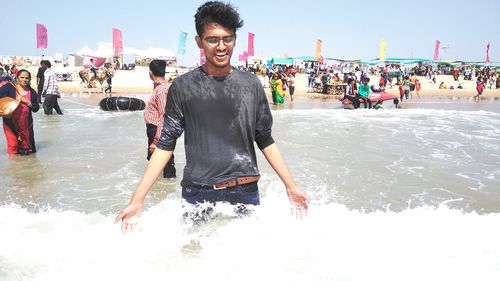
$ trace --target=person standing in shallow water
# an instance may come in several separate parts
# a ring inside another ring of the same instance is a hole
[[[43,60],[41,61],[40,62],[40,68],[39,66],[36,78],[37,76],[37,89],[39,96],[38,96],[40,105],[42,103],[41,96],[41,95],[43,92],[44,77],[44,73],[46,69],[46,65],[44,60]]]
[[[44,98],[43,107],[45,115],[52,115],[54,109],[58,115],[64,115],[58,103],[58,99],[60,98],[60,94],[58,88],[58,84],[56,76],[51,69],[51,65],[50,61],[47,60],[43,61],[46,68],[44,73],[43,94]]]
[[[295,73],[293,70],[289,75],[287,79],[289,80],[287,81],[290,97],[291,102],[293,102],[293,97],[295,89]]]
[[[26,155],[36,152],[35,140],[34,136],[32,112],[37,112],[39,109],[38,96],[35,90],[30,87],[31,77],[30,72],[24,69],[18,70],[17,79],[17,83],[8,83],[6,84],[0,76],[0,98],[7,97],[18,99],[20,102],[18,106],[10,118],[3,117],[3,128],[7,142],[7,154],[13,154]]]
[[[181,183],[183,200],[193,204],[204,202],[259,205],[260,200],[257,182],[260,176],[254,146],[254,141],[284,184],[294,213],[299,217],[306,216],[308,208],[308,196],[298,188],[290,174],[271,135],[272,117],[264,89],[255,75],[231,67],[230,61],[235,45],[237,29],[241,28],[243,23],[235,9],[229,4],[211,0],[200,6],[195,16],[197,34],[196,39],[197,46],[205,51],[206,59],[205,64],[175,79],[169,89],[166,111],[161,136],[142,179],[128,205],[116,216],[115,223],[120,222],[123,233],[134,228],[133,219],[141,215],[145,197],[172,155],[177,140],[184,132],[184,139],[186,155],[186,165]]]
[[[164,121],[164,116],[168,91],[170,84],[165,78],[166,61],[162,60],[153,60],[149,65],[149,75],[154,84],[154,89],[144,113],[144,118],[146,125],[146,131],[148,139],[148,147],[147,160],[150,160],[151,156],[156,148],[160,136]],[[163,178],[176,178],[176,170],[174,162],[174,157],[173,155],[163,170]]]

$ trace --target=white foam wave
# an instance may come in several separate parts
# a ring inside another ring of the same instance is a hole
[[[200,278],[204,280],[255,280],[265,274],[266,278],[280,280],[498,280],[500,273],[498,266],[500,259],[500,226],[496,223],[500,218],[500,214],[479,215],[451,210],[445,207],[408,209],[397,213],[388,211],[368,213],[350,210],[339,204],[312,205],[308,219],[301,221],[290,216],[287,203],[280,194],[274,193],[267,196],[252,216],[238,218],[227,204],[216,208],[216,216],[209,223],[196,226],[183,222],[181,201],[169,199],[146,211],[141,219],[141,230],[124,236],[120,234],[119,225],[112,225],[113,215],[87,214],[70,211],[49,211],[30,213],[14,206],[0,206],[0,279],[5,281],[28,280],[133,280],[139,277],[143,280],[180,280]]]

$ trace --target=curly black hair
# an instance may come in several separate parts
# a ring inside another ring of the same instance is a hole
[[[204,31],[204,26],[210,24],[215,23],[232,30],[235,35],[237,30],[243,26],[243,21],[240,17],[236,9],[231,4],[218,1],[208,1],[199,7],[195,15],[195,23],[197,34],[201,37]]]

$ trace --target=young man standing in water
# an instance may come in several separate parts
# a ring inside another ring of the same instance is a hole
[[[145,197],[172,155],[178,138],[184,133],[186,157],[186,163],[182,183],[182,197],[188,202],[194,204],[201,202],[228,202],[232,204],[247,204],[258,205],[260,201],[257,183],[259,176],[254,141],[284,184],[292,207],[292,212],[299,217],[305,217],[308,209],[308,197],[295,184],[271,135],[272,117],[267,99],[263,87],[255,75],[238,70],[229,64],[236,40],[236,32],[243,24],[238,12],[229,4],[211,0],[200,6],[195,16],[197,34],[196,39],[197,46],[205,51],[206,64],[175,79],[170,87],[167,99],[167,106],[161,136],[143,177],[128,205],[117,216],[115,222],[122,221],[121,230],[125,232],[133,228],[132,220],[141,214]]]
[[[148,147],[147,160],[150,160],[151,156],[156,148],[164,122],[163,120],[166,107],[166,103],[168,91],[170,84],[165,78],[166,60],[159,60],[155,59],[150,62],[149,67],[149,75],[154,84],[154,89],[144,113],[144,118],[146,125],[146,131],[148,139]],[[173,154],[171,158],[163,170],[163,178],[176,178],[176,172]]]

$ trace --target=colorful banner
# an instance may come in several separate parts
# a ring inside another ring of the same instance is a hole
[[[205,53],[203,49],[200,49],[200,65],[201,65],[205,64],[206,60],[206,58]]]
[[[179,36],[178,46],[177,53],[181,55],[184,55],[185,53],[186,41],[187,37],[187,33],[182,31],[180,31]]]
[[[316,48],[315,59],[319,61],[322,57],[321,53],[322,45],[322,41],[321,39],[317,39],[316,46]]]
[[[112,30],[113,40],[114,56],[119,56],[122,51],[123,53],[123,51],[122,32],[118,29],[114,28]]]
[[[440,41],[438,40],[436,40],[435,45],[434,55],[433,60],[438,60],[439,56]]]
[[[248,51],[247,49],[248,56],[254,56],[254,39],[255,35],[254,33],[248,32]]]
[[[486,63],[490,63],[489,51],[490,47],[490,43],[488,43],[486,49]]]
[[[42,24],[37,24],[37,48],[47,48],[48,44],[47,28]]]
[[[384,39],[382,37],[380,48],[379,60],[381,61],[385,61],[385,50],[386,44]]]
[[[243,54],[239,55],[239,61],[247,61],[249,54],[248,52],[244,51],[243,50]]]

